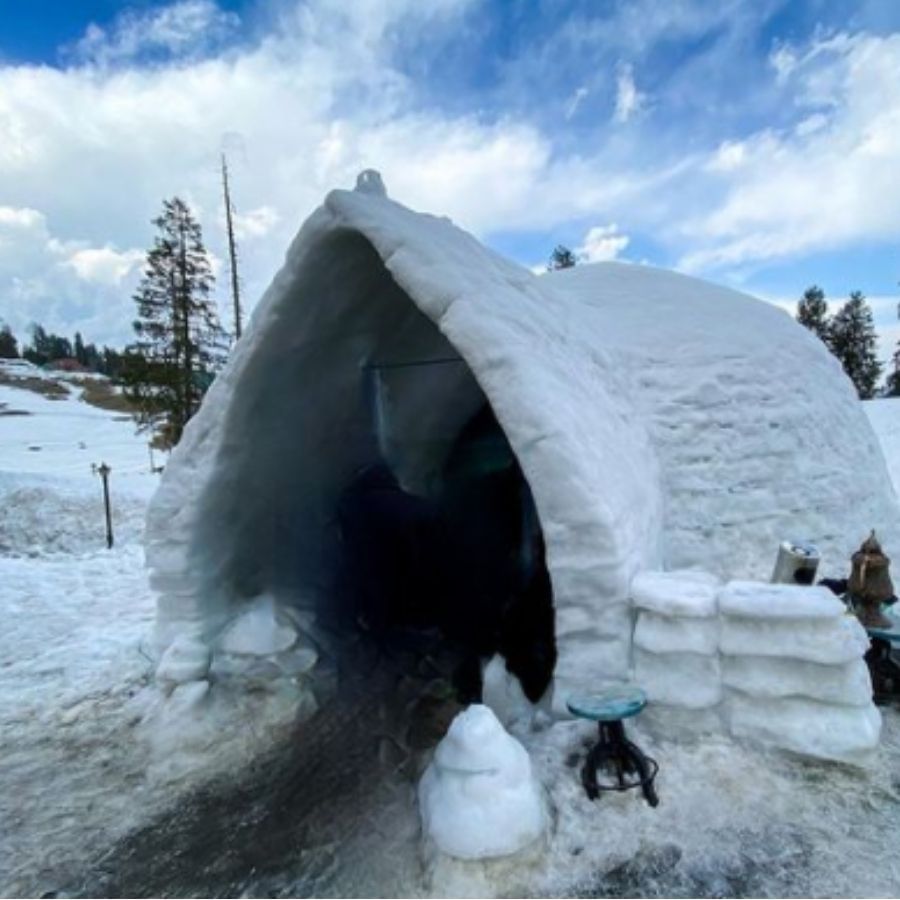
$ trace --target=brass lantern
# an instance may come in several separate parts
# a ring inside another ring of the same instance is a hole
[[[884,554],[873,530],[870,535],[852,557],[852,570],[848,585],[848,591],[855,612],[861,624],[867,628],[886,628],[891,626],[891,622],[881,611],[882,604],[894,598],[894,590],[889,572],[890,559]]]

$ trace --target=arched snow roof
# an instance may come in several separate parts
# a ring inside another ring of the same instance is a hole
[[[633,409],[646,425],[660,465],[664,511],[664,562],[668,568],[702,566],[726,577],[768,578],[776,547],[784,538],[805,538],[819,544],[826,567],[837,573],[848,565],[849,556],[873,527],[893,546],[900,535],[898,506],[880,448],[852,384],[833,355],[806,329],[798,326],[785,311],[740,293],[693,278],[647,266],[607,263],[578,267],[548,276],[553,288],[580,305],[582,326],[596,337],[626,376]]]
[[[212,635],[246,600],[268,589],[310,604],[326,589],[334,503],[349,478],[376,454],[362,392],[365,365],[390,357],[459,355],[468,366],[440,379],[418,378],[401,396],[417,429],[460,426],[476,407],[479,389],[490,402],[531,486],[545,536],[557,610],[558,682],[628,673],[631,633],[628,585],[639,568],[700,563],[729,575],[765,576],[779,539],[799,533],[846,554],[870,526],[879,527],[890,541],[897,533],[897,509],[876,441],[846,379],[826,352],[780,311],[733,292],[655,269],[610,264],[539,277],[497,255],[445,219],[414,213],[373,190],[334,191],[304,225],[239,344],[173,453],[148,517],[147,560],[159,598],[158,630],[161,644],[183,630]]]

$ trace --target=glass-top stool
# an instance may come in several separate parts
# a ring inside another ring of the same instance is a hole
[[[659,767],[655,760],[647,756],[625,736],[623,720],[637,715],[646,705],[646,694],[635,685],[625,684],[609,687],[595,692],[571,695],[567,700],[567,707],[572,715],[598,722],[598,741],[588,754],[581,772],[582,783],[589,799],[596,800],[602,791],[621,791],[640,787],[650,807],[655,807],[660,803],[653,784]],[[612,779],[598,781],[600,770]]]

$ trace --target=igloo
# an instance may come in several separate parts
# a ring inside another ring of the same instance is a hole
[[[631,674],[634,620],[629,586],[640,571],[702,567],[725,579],[767,579],[780,540],[796,535],[815,542],[837,568],[873,526],[889,549],[900,533],[900,514],[877,442],[849,381],[821,343],[777,308],[732,290],[650,266],[609,262],[539,276],[497,254],[446,219],[417,213],[388,198],[376,174],[367,173],[354,191],[334,190],[304,224],[229,360],[172,455],[149,512],[146,547],[152,582],[159,595],[157,634],[161,649],[181,635],[211,642],[263,596],[313,617],[329,605],[336,564],[335,511],[345,485],[365,466],[386,458],[405,489],[424,496],[440,482],[454,440],[485,408],[491,412],[526,480],[544,542],[554,604],[558,691]]]

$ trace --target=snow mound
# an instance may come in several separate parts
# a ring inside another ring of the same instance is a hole
[[[528,753],[518,741],[506,732],[491,710],[484,705],[474,705],[456,716],[420,782],[419,801],[424,833],[444,854],[463,859],[483,859],[513,854],[535,842],[546,830],[547,817],[540,789],[534,777]]]

